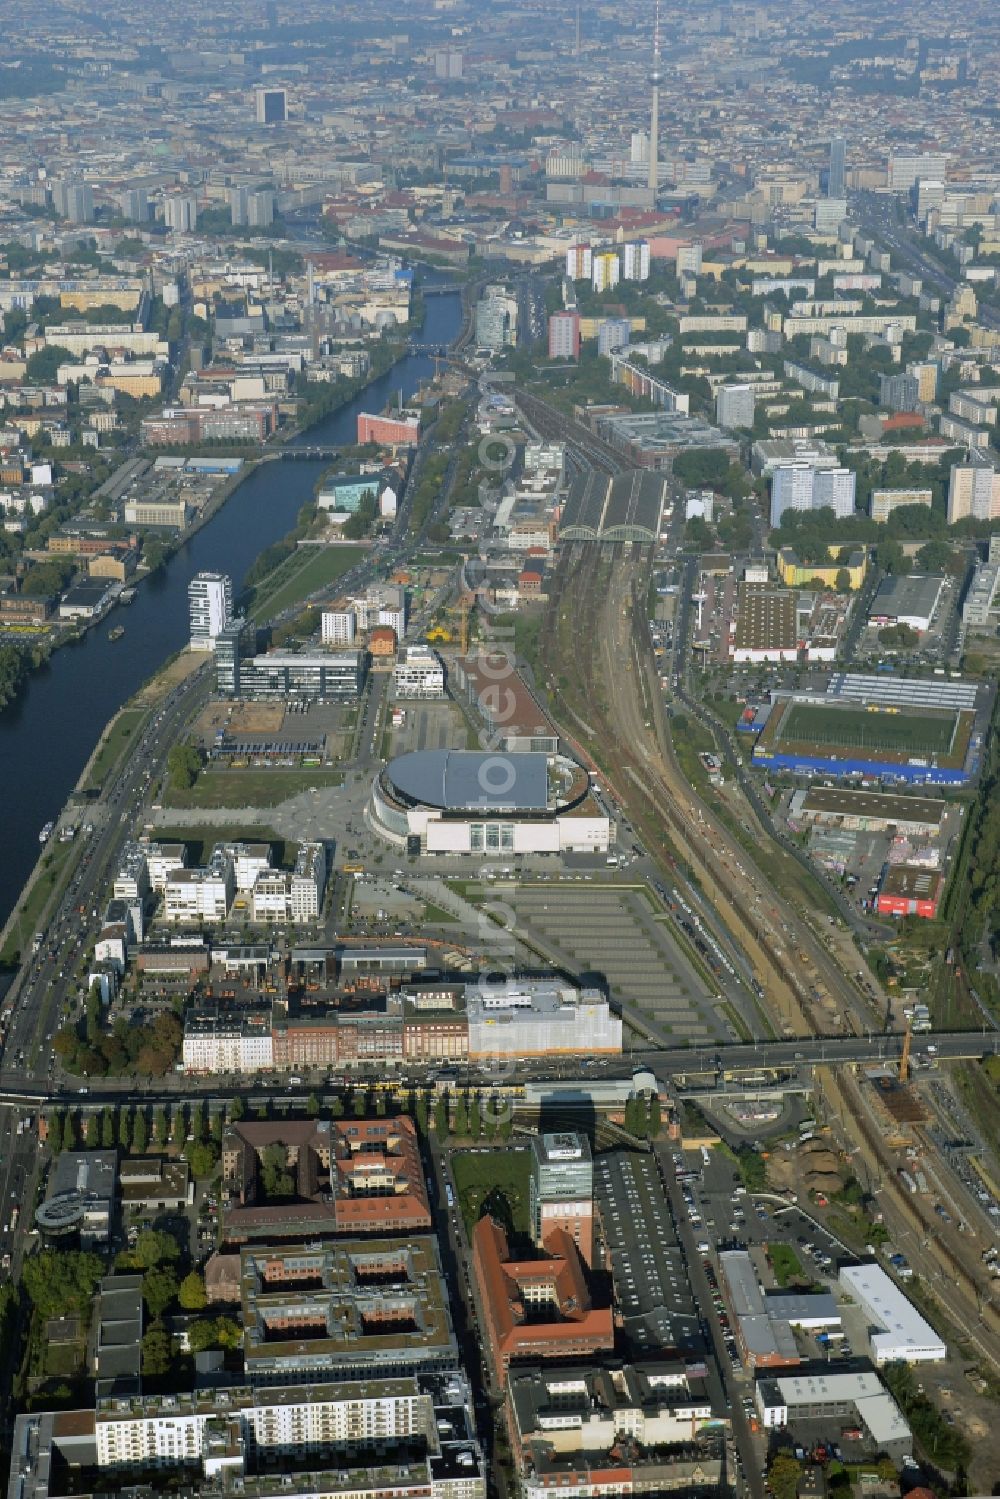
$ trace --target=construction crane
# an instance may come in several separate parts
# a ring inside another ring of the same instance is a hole
[[[456,616],[459,620],[460,628],[459,641],[461,653],[464,657],[468,654],[469,644],[469,622],[472,609],[474,605],[474,600],[469,594],[461,594],[458,599],[456,605],[447,607],[444,612],[450,616]]]
[[[905,1030],[899,1066],[899,1084],[907,1084],[909,1076],[909,1064],[912,1035],[912,1025],[908,1022]]]

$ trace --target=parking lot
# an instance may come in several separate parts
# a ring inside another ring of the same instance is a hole
[[[606,976],[612,998],[654,1021],[658,1027],[698,1042],[726,1035],[724,1022],[702,980],[672,936],[667,917],[654,911],[646,892],[602,881],[524,884],[508,897],[522,929],[537,933],[575,972],[600,971]]]
[[[456,705],[449,700],[424,702],[401,699],[393,702],[393,708],[402,710],[405,715],[403,724],[389,729],[389,758],[415,751],[447,749],[465,749],[468,745],[468,727],[465,719]]]

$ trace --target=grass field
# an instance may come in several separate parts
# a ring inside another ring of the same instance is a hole
[[[133,734],[146,715],[147,709],[124,709],[118,716],[96,755],[84,783],[86,787],[100,786],[122,756]]]
[[[72,843],[63,843],[53,840],[47,847],[42,859],[43,867],[24,901],[16,908],[7,940],[0,954],[0,964],[9,965],[16,961],[19,953],[30,946],[30,940],[42,911],[61,878],[73,847]]]
[[[234,768],[210,766],[202,770],[192,788],[183,790],[166,785],[163,796],[163,805],[176,808],[270,807],[313,787],[324,788],[343,784],[342,772],[326,767],[298,768]]]
[[[300,548],[293,559],[282,570],[281,580],[273,593],[266,592],[267,582],[263,583],[254,613],[273,617],[318,589],[332,583],[364,555],[358,548],[341,545],[330,546]],[[304,552],[306,560],[296,566]]]
[[[781,1288],[793,1282],[807,1282],[809,1278],[805,1274],[802,1266],[794,1250],[786,1244],[779,1242],[771,1242],[768,1251],[776,1281]]]
[[[489,1207],[492,1193],[505,1200],[514,1232],[522,1235],[529,1233],[529,1202],[530,1152],[505,1150],[485,1153],[454,1153],[451,1158],[452,1171],[467,1232],[471,1233],[485,1206]],[[506,1216],[502,1204],[494,1203],[499,1221]]]
[[[870,712],[861,708],[836,708],[831,706],[793,703],[780,723],[775,739],[776,747],[781,744],[828,746],[851,750],[876,750],[913,755],[945,754],[950,750],[956,727],[955,713],[935,714],[927,710],[899,712]]]

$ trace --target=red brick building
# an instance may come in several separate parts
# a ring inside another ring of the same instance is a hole
[[[558,1230],[548,1237],[548,1257],[523,1261],[511,1260],[505,1231],[491,1218],[484,1217],[477,1224],[473,1234],[473,1262],[489,1353],[498,1382],[504,1386],[511,1363],[520,1360],[587,1359],[595,1353],[614,1349],[614,1326],[611,1306],[595,1306],[581,1257],[570,1235]]]

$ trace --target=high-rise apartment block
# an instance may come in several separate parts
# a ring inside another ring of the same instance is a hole
[[[947,520],[950,525],[969,516],[980,521],[1000,518],[1000,477],[987,457],[975,450],[970,450],[968,463],[954,465],[951,470],[948,497]]]
[[[622,248],[622,276],[624,280],[639,281],[644,281],[648,279],[650,271],[650,247],[648,241],[636,241],[625,243]]]
[[[321,640],[324,645],[347,645],[352,644],[356,636],[357,623],[355,613],[351,608],[342,610],[324,610],[321,615]]]
[[[433,57],[435,77],[444,80],[462,80],[464,73],[464,55],[460,50],[453,48],[439,48],[434,51]]]
[[[139,223],[148,222],[151,216],[149,199],[147,193],[141,189],[128,189],[121,195],[120,204],[122,216],[130,222]]]
[[[631,334],[631,325],[628,318],[610,318],[602,320],[598,328],[598,354],[609,357],[616,350],[625,348],[629,345]]]
[[[895,412],[914,412],[920,403],[920,383],[916,376],[908,373],[880,374],[879,405]]]
[[[531,1176],[529,1190],[529,1215],[533,1241],[539,1248],[548,1248],[552,1234],[561,1229],[571,1238],[585,1263],[591,1264],[593,1256],[593,1161],[587,1137],[580,1133],[560,1132],[533,1136],[531,1142]]]
[[[215,649],[216,639],[232,617],[233,607],[233,591],[231,577],[222,574],[203,572],[197,574],[190,582],[188,586],[191,649],[197,651],[210,651]]]
[[[846,140],[842,137],[835,137],[831,140],[829,161],[827,195],[829,199],[843,199],[846,194]]]
[[[590,279],[592,272],[592,265],[593,253],[590,244],[581,243],[570,247],[566,253],[566,274],[571,280]]]
[[[755,399],[753,387],[748,384],[721,386],[716,397],[716,419],[719,425],[725,428],[749,428],[753,426],[755,411]]]
[[[555,359],[578,359],[580,350],[580,318],[578,312],[556,312],[550,316],[548,326],[548,357]]]
[[[197,198],[192,194],[174,194],[163,199],[164,224],[175,233],[191,233],[197,226]]]
[[[287,119],[287,93],[285,89],[259,86],[254,90],[255,117],[257,123],[267,125],[285,123]]]
[[[614,287],[619,282],[621,266],[618,254],[612,251],[599,253],[593,257],[592,266],[592,284],[595,291],[600,292]]]
[[[840,517],[853,515],[855,502],[856,474],[847,468],[815,468],[804,462],[794,462],[774,468],[772,476],[770,523],[773,527],[779,526],[785,510],[816,510],[829,506]]]

